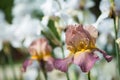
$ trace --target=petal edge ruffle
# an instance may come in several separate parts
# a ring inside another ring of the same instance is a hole
[[[90,70],[93,66],[96,61],[100,59],[99,58],[96,54],[95,55],[93,51],[87,50],[83,52],[78,52],[75,54],[73,63],[79,66],[80,66],[81,70],[84,72],[89,72]]]
[[[67,72],[68,70],[69,65],[71,64],[73,60],[73,56],[70,56],[64,59],[55,59],[54,64],[54,66],[55,68],[60,70],[64,72]]]

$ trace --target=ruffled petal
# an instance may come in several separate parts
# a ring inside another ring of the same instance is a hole
[[[22,72],[25,72],[28,66],[32,63],[31,59],[26,59],[28,60],[25,60],[22,66]]]
[[[96,39],[98,36],[98,32],[96,28],[94,26],[90,25],[89,26],[85,26],[84,29],[89,32],[89,33],[92,37]]]
[[[73,63],[79,66],[80,66],[81,70],[84,72],[89,72],[89,71],[93,66],[96,61],[100,59],[99,58],[96,54],[95,55],[93,51],[87,50],[83,52],[77,52],[74,57],[74,62]]]
[[[45,66],[47,71],[52,71],[54,68],[54,58],[50,57],[46,60],[46,62]]]
[[[95,49],[102,54],[103,54],[103,57],[108,61],[106,62],[110,62],[111,61],[113,57],[108,55],[107,54],[105,51],[99,49]]]
[[[69,57],[62,59],[55,59],[54,64],[55,68],[60,70],[64,72],[67,72],[68,70],[69,65],[71,64],[73,60],[73,56],[69,56]]]

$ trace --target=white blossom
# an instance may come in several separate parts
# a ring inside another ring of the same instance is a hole
[[[40,66],[38,61],[34,60],[33,62],[32,60],[32,64],[28,66],[26,72],[24,74],[24,80],[36,80],[39,72],[39,68]]]

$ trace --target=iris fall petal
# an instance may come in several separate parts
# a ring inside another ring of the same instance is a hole
[[[68,71],[68,66],[72,63],[73,59],[73,56],[70,56],[64,59],[56,59],[54,63],[55,68],[60,70],[64,72]]]
[[[96,61],[100,59],[99,58],[96,54],[95,55],[93,51],[87,50],[83,52],[78,52],[75,54],[73,63],[80,66],[81,70],[84,72],[89,72],[90,70],[93,66]]]
[[[26,59],[28,60],[25,60],[22,66],[22,72],[25,72],[27,68],[32,62],[30,59]]]

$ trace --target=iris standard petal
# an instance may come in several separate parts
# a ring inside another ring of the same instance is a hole
[[[68,68],[70,64],[71,64],[73,60],[73,56],[70,56],[64,59],[55,59],[54,64],[55,68],[60,70],[64,72],[68,71]]]
[[[88,26],[84,26],[84,28],[90,35],[93,42],[94,44],[96,41],[97,36],[98,38],[98,32],[96,28],[94,26],[90,25]]]
[[[86,49],[92,46],[89,46],[90,44],[91,37],[89,33],[85,30],[84,31],[83,25],[67,25],[69,26],[66,32],[66,43],[68,47],[69,45],[68,49],[71,50],[72,47],[72,52],[79,51],[82,49]]]
[[[79,66],[80,66],[81,70],[84,72],[89,72],[90,70],[93,66],[96,61],[100,59],[99,58],[96,54],[95,55],[93,51],[89,50],[86,50],[83,52],[80,51],[76,53],[75,52],[74,59],[73,63]]]

